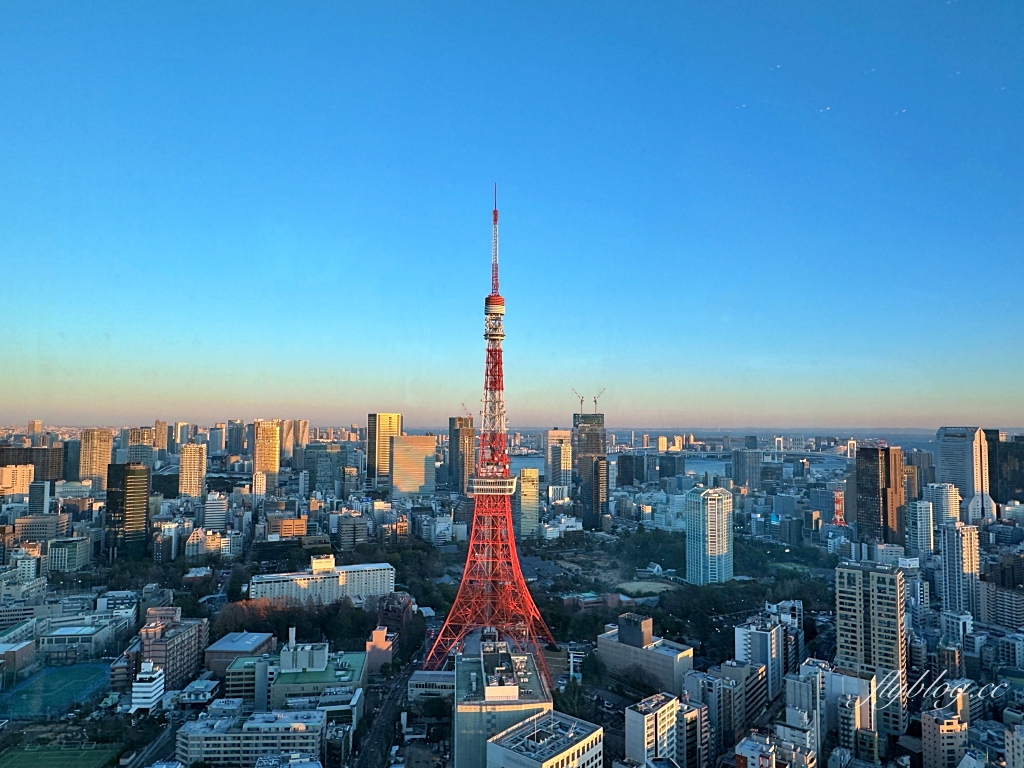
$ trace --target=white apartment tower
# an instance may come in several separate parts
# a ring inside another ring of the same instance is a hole
[[[180,451],[179,478],[178,487],[179,497],[186,497],[194,499],[201,499],[205,494],[207,448],[206,444],[190,444],[182,445]]]
[[[934,552],[934,534],[933,505],[931,501],[919,500],[908,502],[906,509],[906,545],[911,554],[923,557]]]
[[[996,520],[995,505],[989,494],[988,479],[988,446],[983,430],[977,427],[941,427],[936,434],[937,471],[936,476],[938,481],[952,483],[959,491],[961,497],[960,516],[965,523],[971,524],[980,519]]]
[[[692,584],[701,585],[724,583],[733,578],[733,513],[731,492],[722,488],[706,488],[698,486],[685,493],[685,509],[687,537],[687,581]]]
[[[978,528],[959,522],[941,527],[942,566],[941,573],[941,596],[943,610],[956,613],[969,613],[978,619],[976,603],[979,577],[979,559]]]
[[[667,693],[659,693],[651,696],[625,709],[625,757],[644,765],[653,758],[669,758],[675,760],[677,755],[677,725],[680,702],[676,697]]]
[[[922,498],[932,504],[933,510],[933,525],[939,526],[960,521],[960,495],[955,485],[951,483],[928,483],[922,490]]]

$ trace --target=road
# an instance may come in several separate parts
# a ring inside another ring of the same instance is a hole
[[[369,729],[361,741],[361,750],[354,768],[380,768],[386,764],[386,759],[392,745],[394,725],[407,694],[408,682],[413,670],[411,665],[406,667],[401,676],[395,680],[387,696],[374,716]]]

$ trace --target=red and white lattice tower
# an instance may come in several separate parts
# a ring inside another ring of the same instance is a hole
[[[490,627],[521,652],[534,653],[538,667],[548,676],[542,652],[543,644],[554,641],[526,585],[518,560],[511,513],[511,499],[517,480],[510,474],[503,383],[502,345],[505,304],[499,292],[498,267],[498,212],[495,199],[493,220],[491,293],[485,299],[486,364],[480,446],[475,474],[469,482],[475,502],[467,561],[457,595],[451,610],[425,661],[424,669],[441,669],[449,654],[460,648],[469,634]]]

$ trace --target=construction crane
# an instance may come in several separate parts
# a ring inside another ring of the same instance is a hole
[[[598,399],[603,395],[607,388],[603,388],[593,399],[594,405],[594,413],[597,414],[598,403]]]
[[[472,414],[469,410],[464,402],[461,404],[463,411],[468,418],[472,419]]]
[[[584,413],[584,406],[585,398],[581,395],[572,387],[573,394],[580,400],[580,414]]]

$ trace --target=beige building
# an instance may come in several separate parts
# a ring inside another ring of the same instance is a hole
[[[277,491],[277,480],[280,469],[280,420],[265,421],[256,419],[254,423],[253,432],[254,436],[253,461],[253,473],[262,473],[265,478],[265,495],[275,496]]]
[[[686,674],[693,670],[693,651],[691,647],[653,636],[653,619],[635,614],[627,613],[620,616],[617,625],[606,625],[605,632],[598,636],[597,655],[611,674],[625,679],[639,672],[647,675],[655,686],[676,696],[683,693]]]
[[[535,715],[489,739],[486,750],[487,757],[486,768],[600,768],[603,764],[603,730],[600,726],[552,710]]]
[[[34,464],[14,465],[0,467],[0,496],[11,495],[28,495],[30,483],[34,481]]]
[[[965,709],[961,704],[965,703],[962,698],[949,707],[923,712],[921,716],[922,744],[922,768],[947,768],[958,765],[965,755],[968,743],[968,726]]]
[[[266,598],[271,599],[291,598],[306,602],[329,604],[348,598],[358,602],[360,598],[382,596],[394,592],[395,568],[387,563],[370,563],[336,567],[333,554],[311,557],[311,571],[283,573],[252,576],[249,588],[250,599]]]
[[[531,655],[527,654],[513,654],[505,642],[482,642],[479,655],[457,655],[455,662],[454,744],[453,749],[454,768],[480,768],[488,764],[488,740],[531,717],[552,710],[551,694]]]
[[[112,458],[113,437],[110,431],[106,429],[86,429],[81,431],[80,442],[79,473],[80,480],[91,480],[93,489],[97,491],[105,491],[107,483],[107,470]]]
[[[403,497],[425,495],[432,495],[436,488],[435,454],[436,450],[436,437],[431,435],[423,436],[394,436],[390,438],[390,452],[389,463],[391,475],[391,488],[393,497]]]
[[[563,485],[562,481],[566,474],[571,477],[572,463],[571,445],[572,441],[572,431],[565,429],[550,429],[545,434],[545,484],[550,485]],[[558,457],[558,461],[553,462],[553,448],[559,445],[568,446],[568,450]]]
[[[180,452],[179,476],[178,489],[179,497],[186,497],[198,500],[205,498],[205,487],[207,464],[207,444],[190,444],[181,445]]]
[[[1011,728],[1007,728],[1005,732],[1005,758],[1006,768],[1024,768],[1024,725],[1016,725]]]
[[[859,677],[876,676],[878,709],[875,718],[875,729],[879,734],[901,736],[907,729],[907,671],[904,574],[897,568],[869,562],[860,563],[845,561],[836,569],[837,631],[837,654],[835,665],[837,670]]]

